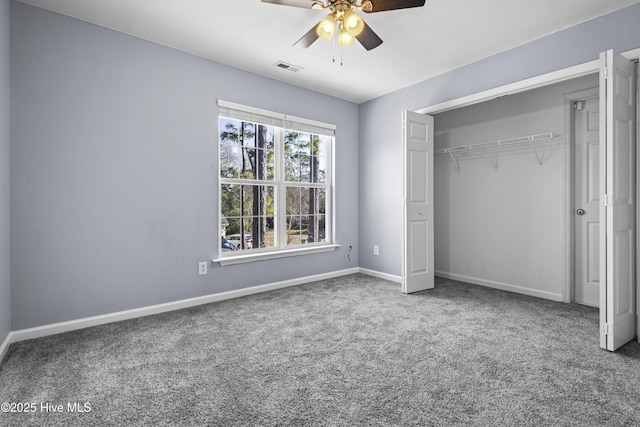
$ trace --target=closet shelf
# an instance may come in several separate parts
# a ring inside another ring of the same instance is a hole
[[[489,150],[497,148],[523,144],[529,144],[539,164],[542,165],[542,160],[538,154],[534,146],[534,143],[551,139],[555,136],[553,133],[542,133],[540,134],[530,135],[493,141],[453,147],[434,150],[434,154],[449,154],[459,172],[460,168],[455,156],[455,154],[477,150]],[[497,161],[493,159],[494,166],[497,170]]]

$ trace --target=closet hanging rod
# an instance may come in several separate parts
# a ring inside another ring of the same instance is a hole
[[[480,149],[486,149],[509,146],[514,145],[527,143],[531,144],[531,148],[533,148],[532,144],[535,142],[552,139],[555,135],[552,133],[544,133],[518,137],[488,142],[478,143],[469,145],[452,147],[434,150],[434,154],[451,154]]]

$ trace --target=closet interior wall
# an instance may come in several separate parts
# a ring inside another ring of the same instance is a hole
[[[435,265],[436,275],[559,301],[563,300],[568,275],[567,254],[571,243],[566,210],[571,209],[570,166],[571,143],[566,95],[598,86],[598,76],[595,74],[445,112],[435,115],[435,150],[552,132],[553,138],[535,143],[535,153],[529,144],[483,150],[473,150],[456,156],[457,167],[448,153],[436,155],[434,163],[434,183]]]

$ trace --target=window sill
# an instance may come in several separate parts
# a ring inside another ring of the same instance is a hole
[[[223,266],[266,260],[318,253],[332,251],[341,246],[338,244],[330,244],[328,245],[316,246],[290,249],[286,249],[278,251],[247,254],[226,256],[217,258],[211,261],[216,262]]]

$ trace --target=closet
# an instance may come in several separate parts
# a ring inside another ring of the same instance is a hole
[[[637,129],[640,122],[637,61],[640,49],[621,54],[609,50],[600,54],[597,60],[421,109],[415,112],[434,118],[434,127],[427,127],[428,154],[439,158],[423,175],[434,182],[435,193],[428,194],[434,211],[435,267],[431,274],[564,302],[577,301],[600,306],[600,347],[613,351],[638,336],[637,277],[639,230]],[[587,247],[591,248],[588,276],[600,298],[579,296],[574,286],[577,246],[583,244],[576,236],[579,223],[591,220]],[[407,189],[424,186],[409,175],[405,160],[403,180]],[[409,156],[406,134],[407,123],[403,120],[404,156]],[[572,111],[589,103],[588,114],[579,116]],[[591,122],[587,130],[578,134],[578,120]],[[590,210],[598,210],[589,218],[573,219],[586,214],[580,203]],[[591,192],[589,198],[575,197],[586,186]],[[589,169],[585,182],[581,182],[580,166]],[[405,220],[405,243],[411,240],[407,235],[409,221]],[[404,249],[403,264],[412,256]],[[591,152],[586,156],[578,152],[586,148]],[[403,283],[408,276],[403,268]]]
[[[565,300],[565,286],[571,275],[566,257],[571,233],[566,215],[570,209],[572,142],[568,94],[598,87],[598,75],[594,74],[434,115],[435,144],[434,177],[435,267],[436,275],[559,301]]]

